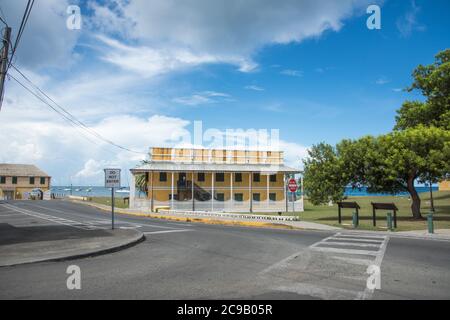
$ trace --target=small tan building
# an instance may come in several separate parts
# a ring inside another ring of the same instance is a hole
[[[11,200],[15,200],[28,199],[28,194],[34,189],[39,189],[44,192],[49,190],[50,188],[51,177],[46,173],[33,165],[21,164],[8,164],[0,163],[0,199]]]
[[[450,191],[450,180],[444,180],[440,182],[439,183],[439,191]]]
[[[150,159],[147,164],[131,169],[132,178],[130,194],[130,208],[154,210],[161,208],[168,208],[175,210],[245,212],[282,212],[294,207],[298,211],[303,211],[303,202],[299,199],[291,199],[294,203],[289,204],[287,193],[287,179],[300,171],[284,165],[283,152],[279,151],[228,150],[214,149],[165,148],[152,148],[150,152]],[[136,181],[140,181],[141,186],[136,189]]]

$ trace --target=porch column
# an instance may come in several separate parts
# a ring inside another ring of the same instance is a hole
[[[155,211],[154,210],[154,192],[153,183],[154,185],[153,180],[153,171],[151,171],[151,179],[150,177],[151,181],[151,212]]]
[[[249,188],[250,196],[249,194],[250,204],[250,212],[253,212],[253,191],[252,186],[253,178],[253,174],[254,173],[250,172],[249,177],[249,182],[250,190]]]
[[[211,211],[214,211],[214,189],[215,173],[213,172],[211,172],[212,181],[211,196]]]
[[[192,211],[195,211],[195,198],[194,181],[194,171],[192,171],[192,179],[191,183],[192,195]]]
[[[171,175],[171,210],[174,210],[174,173],[172,170]]]
[[[270,193],[270,174],[267,174],[267,184],[266,189],[267,197],[266,201],[267,199],[267,205],[269,209],[270,206],[270,201],[269,197]]]
[[[234,174],[232,171],[230,174],[230,197],[231,211],[233,208],[234,199],[233,196],[233,180]]]
[[[129,201],[129,208],[134,208],[135,206],[135,188],[136,184],[135,179],[135,175],[131,172],[130,192]]]

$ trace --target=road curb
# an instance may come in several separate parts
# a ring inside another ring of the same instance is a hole
[[[67,261],[85,258],[98,256],[111,253],[117,252],[134,246],[142,242],[146,239],[144,233],[136,230],[137,235],[131,239],[125,242],[115,246],[111,247],[88,251],[82,253],[50,258],[37,259],[30,261],[19,263],[6,264],[0,265],[0,268],[12,267],[17,266],[39,263],[50,262],[56,262]]]
[[[157,214],[149,213],[134,213],[115,208],[115,212],[126,215],[142,217],[146,217],[158,219],[162,219],[181,222],[196,222],[208,224],[216,224],[249,227],[259,227],[295,230],[327,231],[334,231],[332,230],[326,230],[303,228],[296,227],[288,225],[253,221],[231,221],[215,219],[184,217],[177,217]],[[436,235],[424,236],[426,235],[400,234],[396,232],[384,231],[361,230],[347,229],[340,229],[338,230],[356,234],[367,233],[385,235],[392,237],[412,239],[443,241],[450,241],[450,237]],[[74,200],[68,200],[72,202],[91,206],[104,211],[108,211],[111,209],[106,208],[102,205],[94,203]]]
[[[241,221],[225,220],[215,219],[196,217],[178,217],[158,214],[148,213],[135,213],[122,210],[124,209],[115,208],[115,213],[132,216],[159,219],[182,222],[194,222],[208,224],[219,225],[240,226],[244,227],[267,228],[272,228],[294,230],[314,230],[310,229],[300,228],[284,224],[263,222],[249,221]],[[69,200],[71,202],[90,206],[99,209],[103,211],[110,211],[110,208],[106,208],[102,205],[94,203],[74,200]]]

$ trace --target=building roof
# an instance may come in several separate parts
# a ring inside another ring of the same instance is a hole
[[[34,165],[22,164],[10,164],[0,163],[0,176],[6,176],[29,177],[49,177],[49,175]]]
[[[130,170],[135,173],[153,171],[170,171],[187,172],[191,171],[208,172],[251,172],[272,173],[276,172],[285,173],[300,173],[301,170],[282,165],[260,164],[237,164],[215,163],[186,163],[163,161],[153,161],[151,162],[132,169]]]

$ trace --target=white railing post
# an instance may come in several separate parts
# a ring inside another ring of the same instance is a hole
[[[234,203],[233,192],[233,178],[234,174],[232,171],[230,174],[230,181],[231,179],[230,184],[231,189],[230,192],[230,196],[231,210],[233,210]]]

